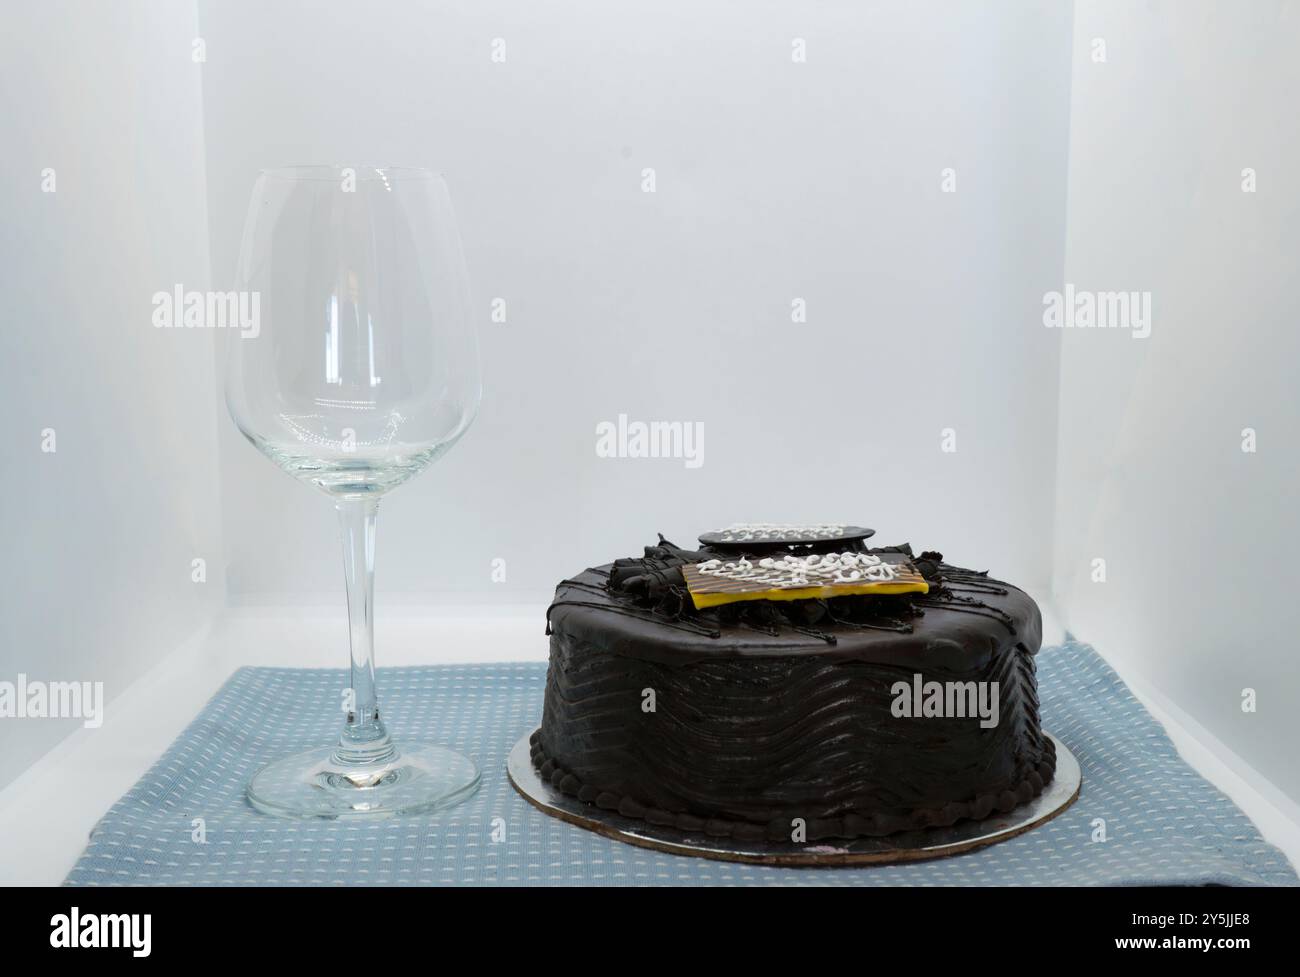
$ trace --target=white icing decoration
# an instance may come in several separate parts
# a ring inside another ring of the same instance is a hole
[[[841,536],[847,528],[845,524],[787,524],[765,523],[737,523],[718,532],[719,539],[724,542],[781,542],[786,541],[803,542],[824,539],[832,539]]]
[[[749,581],[771,585],[771,589],[827,585],[865,581],[884,582],[897,579],[899,574],[896,566],[883,561],[875,554],[829,553],[804,556],[792,555],[776,558],[764,558],[755,566],[742,557],[738,562],[723,563],[715,559],[699,564],[697,568],[701,574],[739,581]]]

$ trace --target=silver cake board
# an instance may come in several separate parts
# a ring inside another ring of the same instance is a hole
[[[755,841],[749,842],[685,832],[635,819],[585,803],[545,782],[531,762],[530,734],[518,740],[507,759],[507,770],[511,783],[526,800],[545,814],[622,842],[674,854],[745,863],[787,866],[842,866],[894,863],[932,859],[971,851],[1021,834],[1061,814],[1078,798],[1081,786],[1081,770],[1077,759],[1059,739],[1049,735],[1056,747],[1055,777],[1039,796],[1005,814],[996,814],[980,821],[963,820],[952,826],[900,833],[884,837],[804,843]]]

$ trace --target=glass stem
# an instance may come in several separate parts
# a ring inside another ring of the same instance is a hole
[[[351,687],[344,701],[346,721],[333,757],[340,763],[359,764],[383,763],[396,756],[396,751],[379,714],[375,685],[373,642],[374,554],[378,499],[343,499],[337,503],[343,546],[350,633],[351,670]]]

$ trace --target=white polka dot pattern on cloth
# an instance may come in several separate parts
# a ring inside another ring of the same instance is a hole
[[[1038,661],[1044,726],[1071,748],[1083,768],[1083,792],[1075,805],[1055,820],[1016,838],[964,855],[908,865],[798,869],[743,865],[663,854],[614,841],[540,814],[514,792],[503,769],[510,747],[539,723],[546,665],[534,663],[382,668],[379,681],[385,718],[400,742],[420,739],[447,744],[472,755],[483,771],[483,784],[473,799],[437,815],[376,821],[287,821],[260,815],[249,807],[243,793],[250,776],[268,760],[333,741],[340,721],[337,706],[347,671],[249,667],[238,670],[153,768],[99,823],[66,883],[72,885],[650,885],[1023,885],[1180,884],[1297,885],[1297,876],[1282,854],[1265,842],[1242,812],[1180,759],[1168,738],[1109,667],[1086,645],[1074,643],[1042,651]],[[1096,818],[1105,818],[1108,841],[1092,842]],[[203,818],[207,843],[193,841],[195,818]]]

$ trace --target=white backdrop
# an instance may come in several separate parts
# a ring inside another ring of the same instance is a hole
[[[1295,375],[1300,351],[1293,294],[1300,257],[1300,133],[1294,121],[1300,90],[1300,4],[1181,4],[1173,24],[1170,5],[1078,4],[1075,31],[1067,279],[1082,288],[1149,290],[1152,294],[1151,334],[1141,341],[1121,332],[1063,332],[1055,603],[1067,627],[1140,674],[1245,760],[1300,800],[1300,767],[1295,760],[1300,679],[1296,640],[1300,618],[1290,567],[1300,547],[1300,522],[1294,502],[1300,479],[1300,414]],[[1108,41],[1108,61],[1093,63],[1088,43],[1098,36]],[[1257,712],[1242,711],[1244,689],[1257,693]],[[1094,583],[1093,560],[1105,559],[1106,581]],[[1247,427],[1255,431],[1255,452],[1242,451]]]
[[[182,4],[101,7],[55,1],[5,10],[0,33],[0,293],[4,295],[0,400],[9,441],[3,463],[0,682],[102,682],[108,699],[206,625],[223,600],[211,335],[159,330],[151,327],[151,294],[176,282],[203,284],[209,271],[200,86],[188,45],[196,30],[195,10]],[[0,718],[0,786],[82,723],[80,719]],[[193,582],[195,559],[206,561],[202,584]]]
[[[1058,280],[1063,259],[1070,27],[1068,8],[929,5],[668,3],[645,7],[584,1],[553,5],[543,18],[529,2],[460,6],[281,4],[200,3],[214,280],[229,288],[248,196],[258,167],[307,161],[388,160],[444,170],[458,211],[481,326],[486,390],[478,423],[447,458],[384,502],[379,522],[379,600],[544,601],[563,575],[634,552],[661,532],[679,543],[730,521],[846,520],[876,527],[884,543],[908,540],[1009,576],[1046,595],[1056,416],[1057,341],[1038,325],[1044,280]],[[222,424],[222,490],[231,593],[244,600],[342,593],[338,548],[327,500],[289,481]],[[703,423],[703,466],[688,470],[682,460],[598,458],[595,426],[622,413],[631,419]],[[942,429],[956,429],[957,453],[940,452]],[[489,321],[493,298],[506,300],[506,323]],[[957,193],[942,192],[943,169],[955,169]],[[806,301],[807,322],[791,322],[794,299]],[[505,560],[506,581],[492,583],[492,560]],[[655,193],[642,192],[644,168],[654,169]],[[793,61],[795,38],[806,41],[807,62]]]
[[[1300,778],[1287,753],[1296,735],[1295,605],[1283,561],[1297,543],[1293,302],[1297,233],[1297,4],[824,4],[681,2],[618,9],[585,0],[553,6],[199,2],[37,5],[10,8],[0,32],[0,270],[9,309],[2,402],[18,447],[5,455],[5,607],[0,678],[104,680],[110,697],[207,623],[223,601],[342,605],[339,548],[327,499],[281,474],[237,437],[220,404],[211,336],[151,329],[149,299],[157,289],[230,287],[247,199],[259,167],[308,162],[396,162],[444,170],[458,210],[480,320],[485,372],[483,413],[461,446],[384,503],[379,539],[379,607],[542,604],[560,576],[638,548],[660,531],[679,542],[731,520],[845,519],[875,525],[883,542],[908,540],[1021,582],[1080,636],[1132,668],[1294,798]],[[1042,296],[1070,281],[1082,288],[1152,291],[1152,336],[1043,329]],[[703,461],[598,458],[596,426],[618,418],[703,424]],[[0,721],[0,786],[72,727]],[[1259,712],[1240,711],[1242,689],[1260,690]],[[43,429],[58,429],[58,453],[39,452]],[[209,558],[207,584],[190,582],[195,557]],[[40,192],[44,168],[58,171],[58,193]],[[1245,167],[1258,170],[1258,192],[1240,192]],[[1243,428],[1258,430],[1258,451],[1240,451]],[[1106,584],[1091,580],[1095,558],[1107,560]]]

